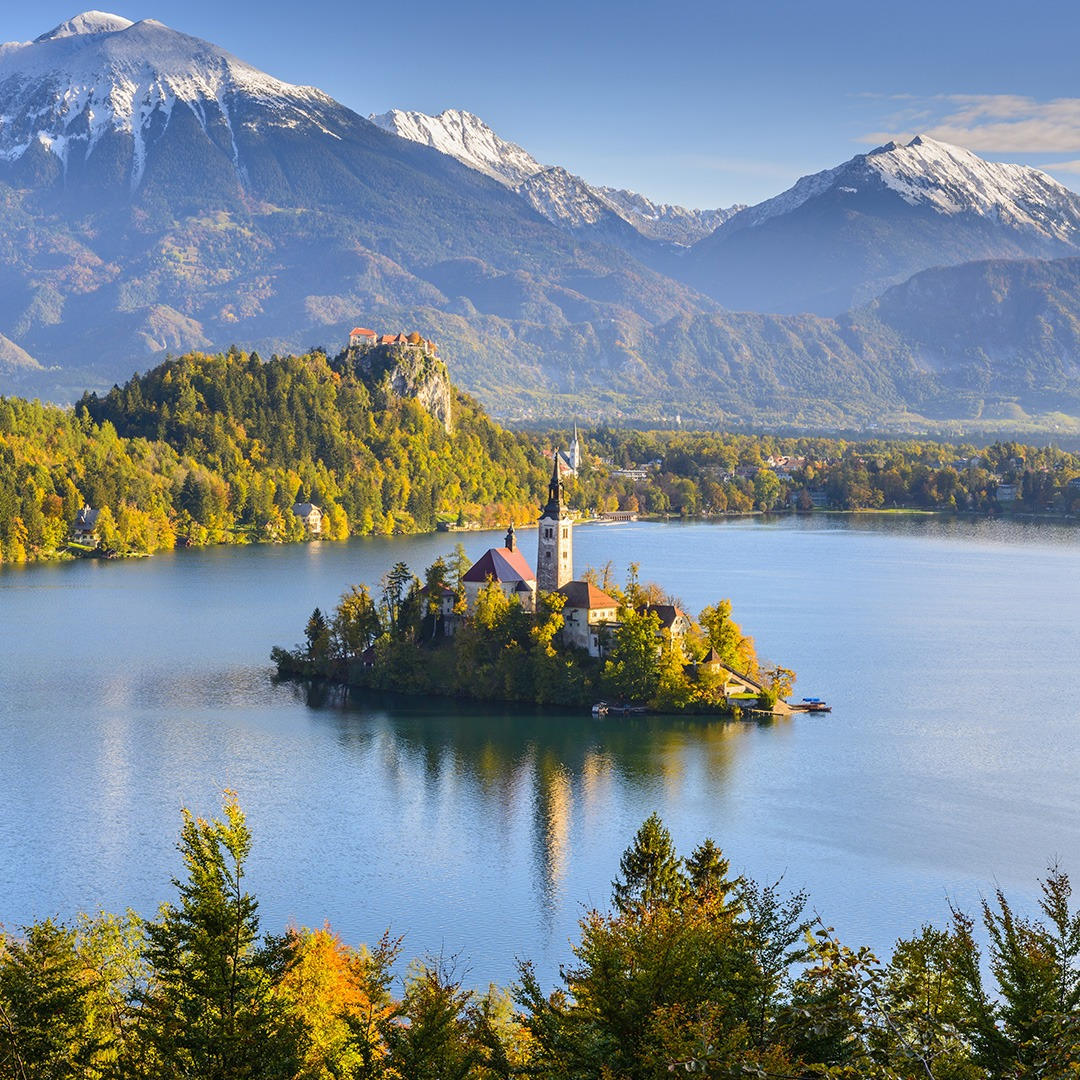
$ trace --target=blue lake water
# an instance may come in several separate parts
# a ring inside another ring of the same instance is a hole
[[[686,853],[706,834],[716,838],[739,871],[809,891],[812,905],[849,943],[885,948],[925,920],[945,921],[950,900],[969,907],[998,884],[1023,901],[1052,858],[1080,876],[1080,532],[1054,526],[874,516],[579,527],[575,566],[641,563],[641,577],[662,582],[694,611],[724,596],[762,654],[799,672],[795,696],[824,696],[834,712],[764,725],[649,719],[632,721],[459,706],[444,701],[350,700],[271,683],[269,649],[296,641],[313,606],[331,607],[349,582],[375,583],[392,562],[404,558],[417,572],[453,544],[446,536],[176,552],[147,560],[0,569],[0,921],[10,927],[44,916],[96,909],[154,911],[180,867],[174,846],[181,806],[213,814],[225,786],[238,791],[256,837],[249,882],[261,901],[265,928],[330,923],[349,942],[371,941],[387,927],[405,935],[408,954],[459,953],[475,984],[513,979],[515,956],[533,958],[549,982],[566,959],[584,905],[606,905],[621,853],[646,815],[657,809]],[[502,540],[497,533],[464,536],[471,556]],[[522,531],[519,540],[530,555],[536,532]]]

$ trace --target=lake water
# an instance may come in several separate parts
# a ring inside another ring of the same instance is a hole
[[[171,892],[180,806],[216,813],[222,787],[237,789],[256,838],[248,882],[260,898],[265,928],[330,923],[349,942],[373,941],[386,927],[405,934],[407,954],[460,954],[474,984],[513,979],[515,956],[532,958],[549,982],[566,959],[584,905],[606,905],[620,855],[644,817],[658,810],[684,853],[711,834],[740,871],[809,891],[815,909],[849,942],[884,948],[926,920],[945,921],[950,899],[969,908],[998,884],[1025,903],[1052,858],[1080,876],[1080,532],[1064,528],[907,517],[819,517],[702,524],[645,524],[577,529],[575,566],[641,563],[641,578],[659,580],[694,610],[725,596],[762,654],[799,672],[795,696],[824,696],[834,712],[764,725],[647,719],[631,721],[405,700],[309,701],[299,686],[271,684],[270,647],[297,641],[313,606],[331,607],[347,583],[376,581],[396,559],[419,571],[453,543],[445,536],[180,552],[132,562],[86,562],[0,571],[0,918],[9,927],[48,915],[130,907],[149,915]],[[500,541],[497,533],[464,536],[471,556]],[[536,533],[523,531],[519,539],[530,554]]]

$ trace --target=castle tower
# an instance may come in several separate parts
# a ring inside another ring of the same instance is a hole
[[[558,450],[554,453],[552,477],[549,486],[549,496],[547,504],[542,508],[538,531],[537,586],[540,591],[554,592],[573,579],[572,548],[572,522],[564,504],[560,472],[560,454]]]

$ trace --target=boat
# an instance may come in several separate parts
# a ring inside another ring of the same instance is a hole
[[[607,715],[609,708],[606,702],[601,701],[592,706],[592,717],[601,717]]]

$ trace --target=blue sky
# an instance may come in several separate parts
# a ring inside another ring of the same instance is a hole
[[[668,4],[568,2],[414,2],[359,4],[333,0],[262,0],[97,0],[100,5],[130,19],[151,18],[218,44],[279,78],[316,85],[364,115],[396,107],[435,112],[450,106],[471,110],[546,163],[563,165],[593,182],[633,188],[654,198],[701,207],[759,201],[788,187],[798,176],[829,167],[892,136],[926,132],[969,147],[987,158],[1039,165],[1073,188],[1080,187],[1080,92],[1075,55],[1080,9],[1075,3],[927,2],[708,3],[668,0]],[[4,40],[27,40],[80,11],[76,0],[15,6],[8,0],[0,33]]]

